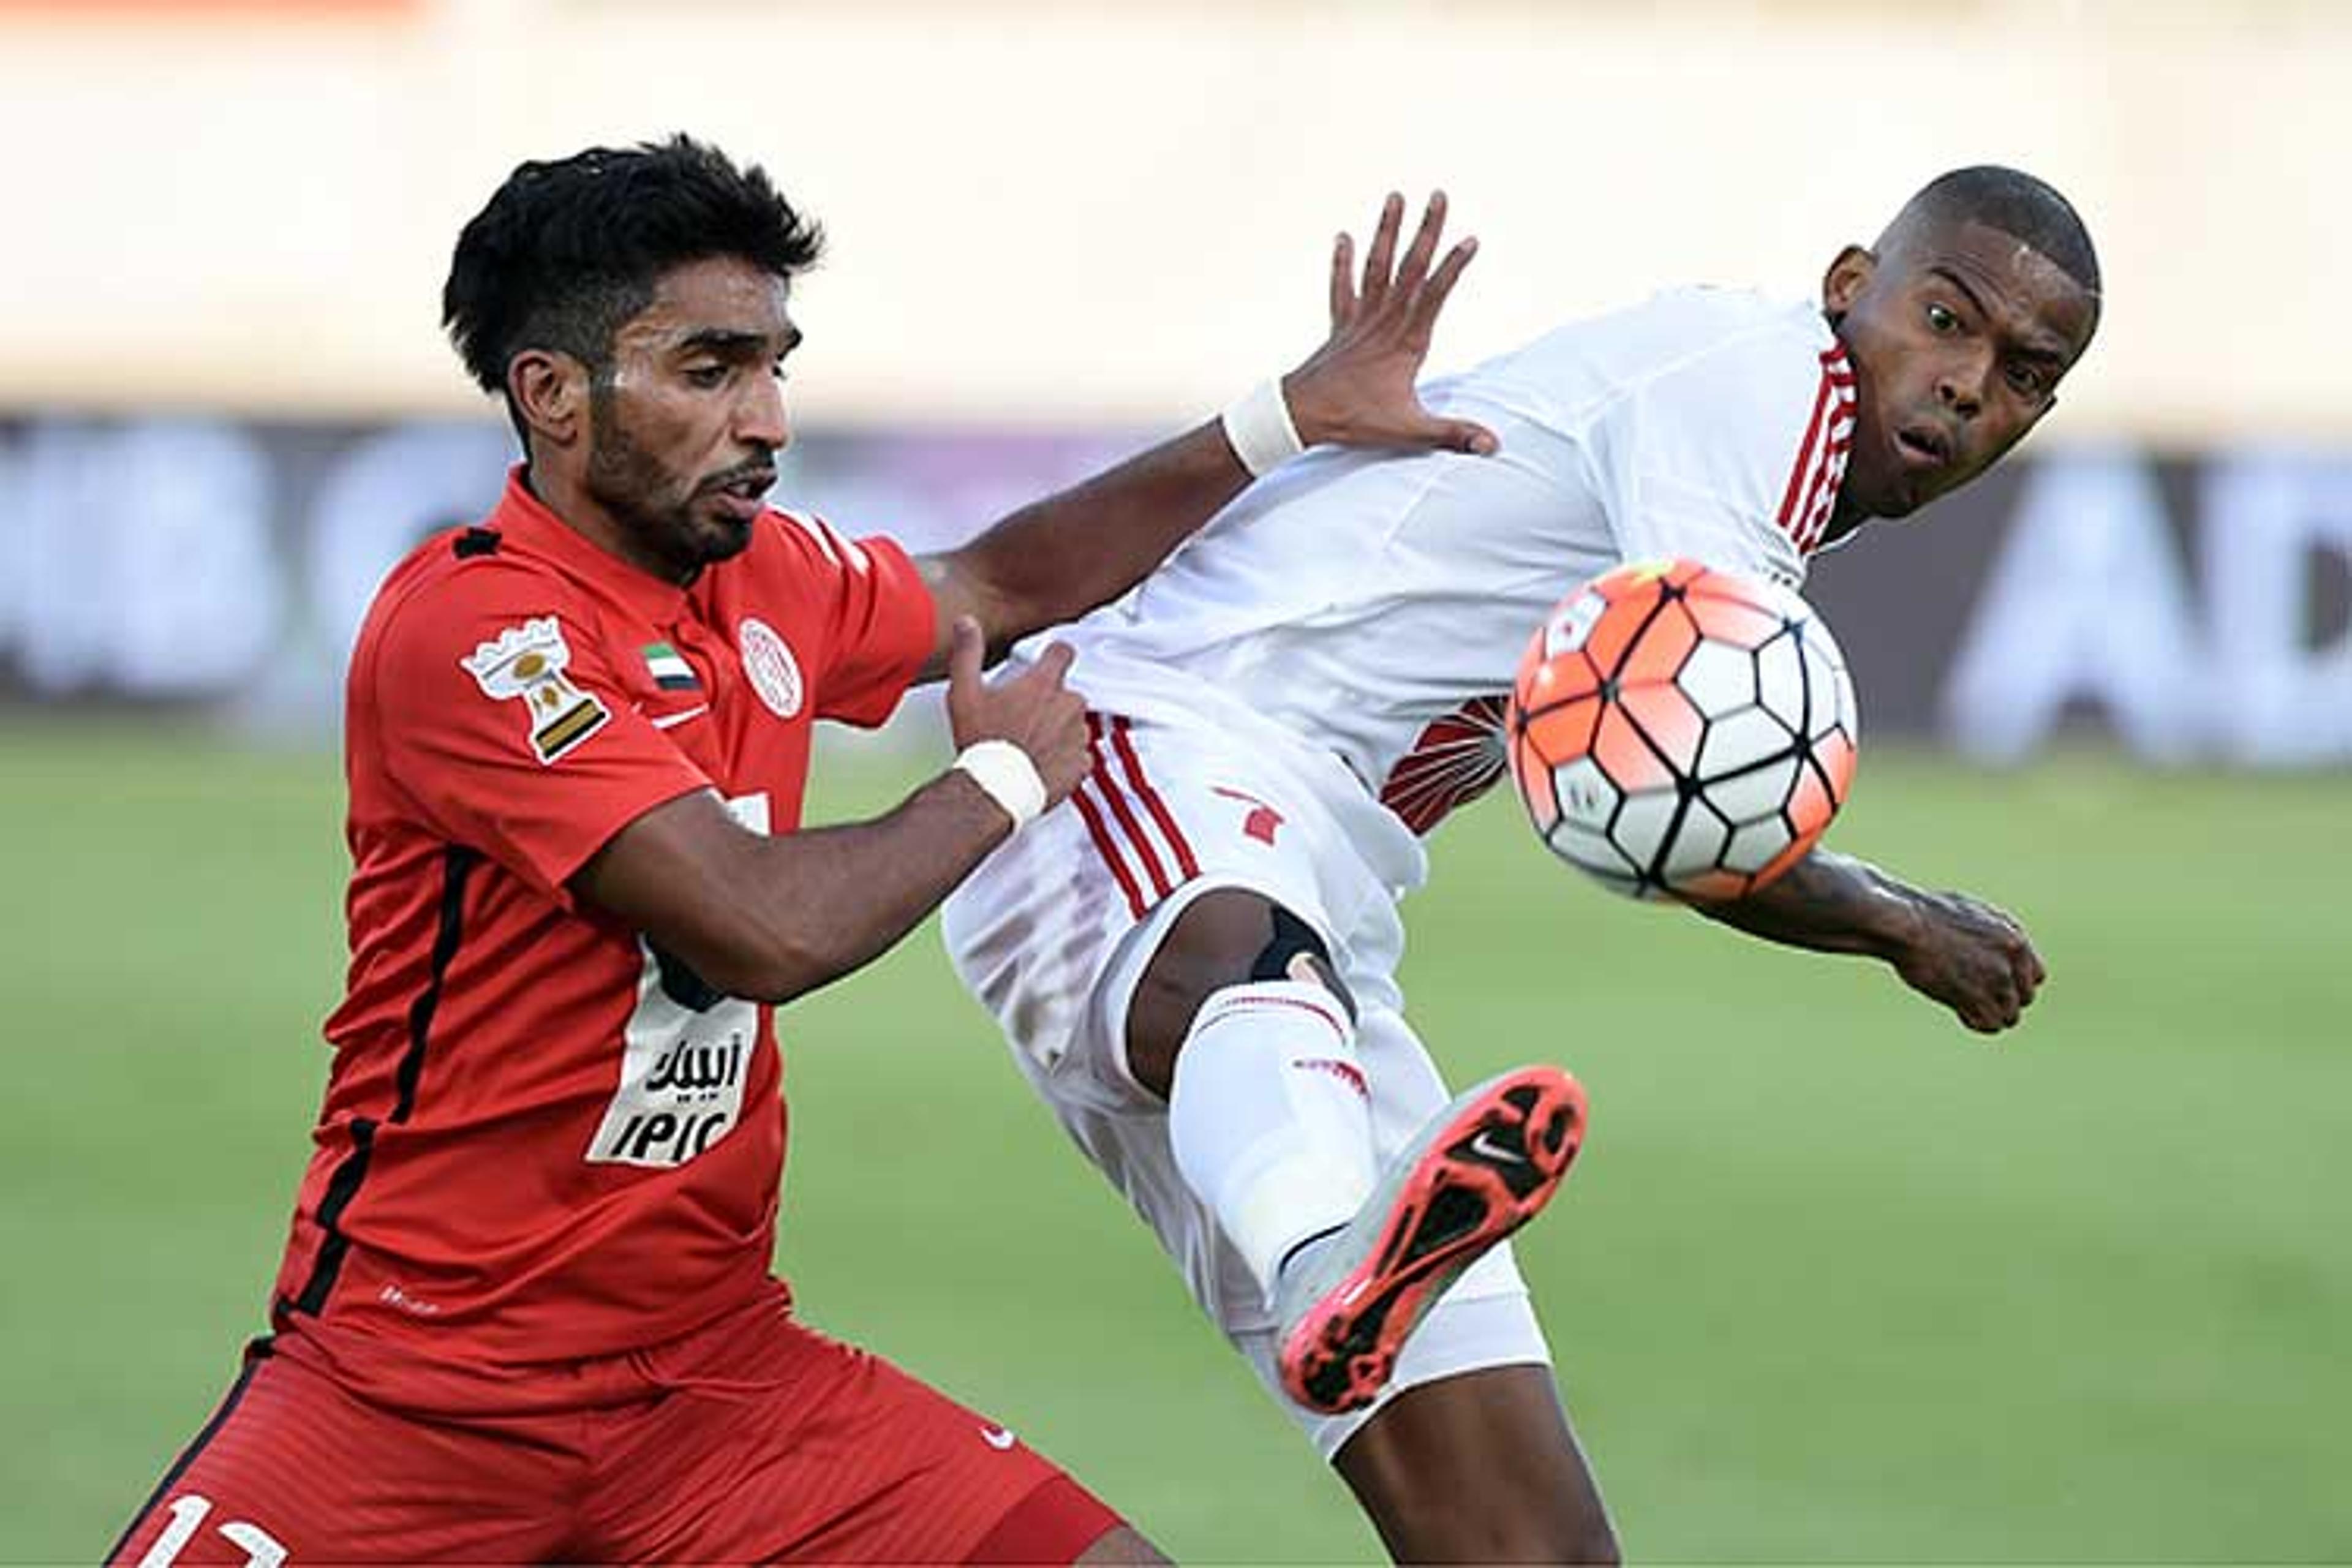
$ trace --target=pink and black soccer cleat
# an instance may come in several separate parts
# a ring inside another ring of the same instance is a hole
[[[1534,1065],[1491,1079],[1456,1098],[1391,1162],[1379,1187],[1349,1225],[1279,1276],[1276,1287],[1281,1376],[1288,1396],[1309,1408],[1332,1415],[1362,1408],[1385,1386],[1407,1336],[1463,1269],[1539,1212],[1556,1190],[1578,1152],[1586,1121],[1586,1095],[1572,1076],[1556,1068]]]

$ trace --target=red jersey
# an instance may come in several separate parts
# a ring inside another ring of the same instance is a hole
[[[877,725],[890,713],[934,644],[934,604],[910,559],[887,540],[848,541],[813,519],[767,512],[747,549],[680,590],[602,551],[542,508],[517,472],[485,525],[435,537],[394,569],[379,591],[354,648],[347,705],[350,971],[346,998],[325,1026],[335,1057],[274,1303],[276,1325],[362,1352],[470,1368],[611,1355],[681,1334],[768,1289],[787,1125],[771,1008],[719,994],[622,922],[572,900],[565,882],[627,822],[667,800],[708,787],[755,831],[783,834],[798,827],[814,720]]]

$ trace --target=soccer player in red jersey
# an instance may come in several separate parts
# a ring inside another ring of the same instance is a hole
[[[1390,198],[1359,276],[1345,236],[1333,255],[1331,337],[1296,371],[1184,436],[1012,515],[964,548],[928,559],[762,503],[788,432],[779,370],[800,339],[788,298],[820,238],[759,171],[684,138],[519,166],[459,237],[443,301],[447,328],[474,378],[504,399],[526,454],[486,520],[430,540],[389,573],[360,632],[348,679],[349,990],[326,1027],[335,1056],[270,1314],[229,1394],[112,1548],[116,1563],[1158,1560],[1140,1533],[1009,1432],[867,1353],[801,1327],[771,1266],[786,1129],[773,1005],[855,970],[902,938],[987,853],[1076,784],[1089,752],[1065,650],[1000,686],[982,682],[984,651],[1122,593],[1264,467],[1310,442],[1491,450],[1483,426],[1429,416],[1412,389],[1435,320],[1472,247],[1438,254],[1441,199],[1400,254],[1401,201]],[[912,682],[944,675],[957,763],[877,820],[813,830],[800,822],[813,722],[880,723]]]

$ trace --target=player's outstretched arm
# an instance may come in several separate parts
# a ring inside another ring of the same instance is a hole
[[[765,837],[737,824],[711,791],[690,794],[648,810],[622,827],[570,880],[574,894],[620,919],[722,993],[780,1004],[857,969],[897,943],[1026,817],[1067,795],[1086,772],[1089,758],[1083,705],[1064,684],[1070,651],[1058,644],[1017,679],[992,687],[982,677],[982,634],[968,618],[953,628],[948,707],[960,762],[881,817],[861,823]],[[980,743],[992,742],[998,754],[964,764]],[[1032,779],[1005,759],[1004,746],[1025,757]]]
[[[1993,1034],[2015,1026],[2047,974],[2043,964],[2020,924],[2004,911],[1965,894],[1917,889],[1864,861],[1816,848],[1773,883],[1740,900],[1694,906],[1715,920],[1770,941],[1816,951],[1862,954],[1884,959],[1914,989],[1948,1006],[1969,1029]]]
[[[1245,486],[1251,476],[1218,421],[1211,421],[1058,494],[1024,507],[958,550],[925,558],[920,564],[939,603],[940,638],[925,678],[943,673],[949,628],[964,615],[979,619],[992,647],[1074,617],[1124,593]],[[1334,246],[1329,282],[1330,335],[1279,384],[1283,402],[1301,443],[1491,453],[1496,438],[1482,426],[1433,416],[1422,405],[1414,386],[1444,302],[1475,250],[1475,240],[1465,238],[1438,258],[1447,204],[1442,193],[1432,195],[1413,238],[1399,255],[1403,198],[1389,195],[1359,274],[1350,237],[1341,233]]]

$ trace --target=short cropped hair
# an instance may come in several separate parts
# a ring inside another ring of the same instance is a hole
[[[526,162],[516,168],[458,237],[442,298],[443,324],[471,376],[488,392],[505,394],[508,365],[527,349],[558,350],[584,363],[600,380],[610,366],[613,337],[620,326],[651,304],[659,277],[680,266],[717,257],[739,258],[786,279],[815,264],[824,245],[820,227],[790,206],[758,164],[740,169],[718,149],[681,134],[625,149],[594,147],[554,162]]]
[[[2000,165],[1977,165],[1951,171],[1931,181],[1907,202],[1891,227],[1899,230],[1917,225],[1939,227],[1972,220],[2012,237],[2047,258],[2097,301],[2102,296],[2100,271],[2095,251],[2084,222],[2068,200],[2051,185],[2032,174]]]

